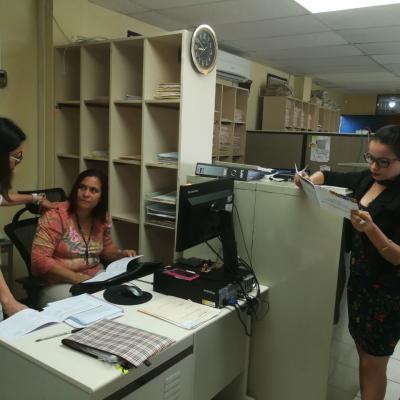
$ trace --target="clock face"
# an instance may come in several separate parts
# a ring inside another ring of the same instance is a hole
[[[215,33],[212,28],[207,25],[200,25],[193,34],[191,46],[191,51],[193,63],[196,68],[200,73],[207,74],[212,71],[215,66],[216,62],[218,46]]]

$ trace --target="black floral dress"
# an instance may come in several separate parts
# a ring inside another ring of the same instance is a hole
[[[362,233],[353,230],[352,243],[352,251],[350,273],[347,290],[348,296],[349,330],[357,345],[369,354],[377,356],[390,356],[393,352],[400,337],[400,294],[396,291],[383,286],[375,280],[375,273],[368,265],[364,253],[362,239]]]

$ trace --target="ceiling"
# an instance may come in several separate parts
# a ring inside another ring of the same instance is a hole
[[[292,0],[89,0],[93,3],[167,30],[192,29],[201,23],[209,23],[215,30],[218,37],[220,48],[295,75],[307,75],[313,77],[315,82],[327,88],[348,93],[400,93],[400,4],[331,12],[312,14]]]

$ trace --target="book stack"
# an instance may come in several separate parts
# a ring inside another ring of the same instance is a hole
[[[178,152],[168,152],[166,153],[161,153],[157,154],[157,156],[158,162],[167,163],[177,163],[178,161]]]
[[[180,97],[180,84],[178,83],[160,83],[157,89],[154,97],[157,99],[179,99]]]
[[[146,212],[147,222],[159,225],[170,227],[174,227],[176,218],[176,207],[174,204],[160,203],[150,203],[146,205]]]

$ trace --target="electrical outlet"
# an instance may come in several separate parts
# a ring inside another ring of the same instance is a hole
[[[2,69],[0,69],[0,88],[4,88],[6,87],[8,82],[7,75],[7,71]]]

